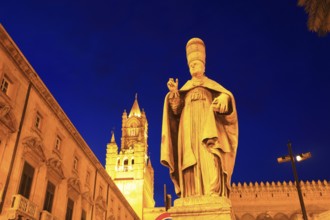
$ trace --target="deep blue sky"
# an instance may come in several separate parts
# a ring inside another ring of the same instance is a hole
[[[330,179],[330,138],[330,37],[319,37],[314,33],[308,31],[306,26],[307,18],[303,8],[297,6],[295,1],[279,0],[223,1],[130,1],[60,1],[47,2],[43,1],[6,1],[1,3],[0,12],[0,21],[57,100],[98,158],[104,165],[106,145],[110,139],[111,131],[114,127],[118,145],[121,135],[121,116],[124,109],[130,110],[137,92],[140,107],[145,109],[149,123],[149,149],[153,166],[155,170],[155,195],[157,206],[163,205],[163,183],[167,184],[173,195],[173,188],[168,175],[168,170],[160,165],[159,158],[163,101],[167,91],[166,83],[169,77],[178,78],[180,86],[190,78],[185,55],[185,44],[192,37],[200,37],[205,41],[207,54],[206,75],[220,83],[235,94],[239,119],[239,144],[236,164],[232,182],[279,181],[294,180],[290,163],[278,164],[275,158],[287,154],[287,141],[291,139],[295,153],[311,151],[312,158],[297,165],[300,178],[304,180]]]

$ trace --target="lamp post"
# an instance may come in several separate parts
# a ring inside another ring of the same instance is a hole
[[[289,141],[287,145],[288,147],[289,155],[277,158],[278,163],[281,163],[291,161],[292,168],[297,189],[299,199],[304,220],[308,220],[306,211],[302,194],[300,184],[298,177],[298,174],[296,168],[294,155],[293,155],[291,142]],[[303,153],[296,156],[296,159],[297,161],[301,161],[307,159],[311,157],[311,153],[309,152],[305,153]]]

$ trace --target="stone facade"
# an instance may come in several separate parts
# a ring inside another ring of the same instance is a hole
[[[79,133],[64,112],[50,92],[2,26],[0,25],[0,168],[0,219],[45,219],[49,220],[76,219],[139,219],[132,208]]]
[[[155,206],[154,196],[154,171],[152,167],[151,162],[148,156],[148,123],[145,112],[140,110],[137,98],[136,97],[131,110],[128,116],[125,110],[122,116],[122,129],[121,148],[118,153],[118,147],[115,141],[114,134],[112,134],[111,142],[107,145],[106,164],[106,170],[140,218],[142,219],[144,208],[150,208]]]
[[[260,220],[264,219],[271,220],[283,220],[302,219],[301,208],[295,184],[290,181],[288,182],[254,183],[232,184],[231,200],[236,217],[236,220]],[[305,182],[301,181],[300,184],[302,190],[304,202],[309,219],[315,220],[320,219],[330,219],[321,216],[329,216],[330,204],[330,181],[319,181]]]

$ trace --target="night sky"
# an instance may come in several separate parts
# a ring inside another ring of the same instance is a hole
[[[298,7],[296,1],[253,0],[249,1],[164,1],[124,1],[64,1],[58,0],[47,4],[43,1],[5,1],[0,4],[0,21],[49,89],[101,162],[105,163],[106,144],[110,141],[111,130],[115,131],[116,141],[120,145],[121,129],[121,117],[124,110],[130,111],[137,92],[140,107],[145,109],[149,125],[149,152],[155,172],[155,197],[157,206],[163,206],[163,183],[167,184],[170,192],[174,198],[173,186],[168,175],[168,169],[159,164],[162,111],[164,98],[167,92],[166,84],[169,78],[179,78],[179,86],[183,85],[190,77],[185,54],[185,44],[191,37],[200,37],[206,43],[206,75],[221,84],[233,93],[236,99],[239,122],[239,142],[237,158],[233,176],[233,182],[287,181],[294,180],[290,163],[278,164],[275,158],[288,154],[286,143],[291,139],[294,153],[311,152],[313,157],[296,165],[301,180],[330,180],[330,85],[330,36],[320,37],[307,29],[307,15],[302,8]]]

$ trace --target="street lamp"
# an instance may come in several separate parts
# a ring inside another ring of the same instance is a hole
[[[296,160],[299,162],[307,159],[311,157],[311,153],[309,152],[305,153],[303,153],[296,156]]]
[[[302,194],[297,172],[295,164],[295,158],[298,162],[301,161],[305,160],[311,157],[311,153],[310,152],[299,154],[294,157],[292,150],[291,142],[289,141],[287,145],[288,147],[289,155],[284,156],[277,158],[278,163],[281,163],[291,161],[292,168],[296,184],[298,194],[302,212],[304,220],[308,220],[306,211]]]

